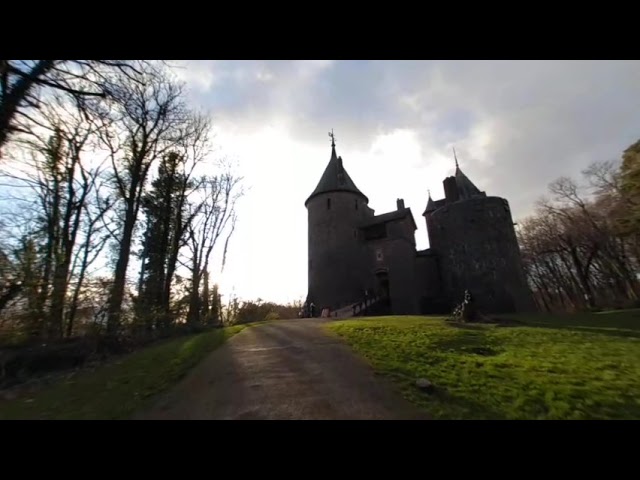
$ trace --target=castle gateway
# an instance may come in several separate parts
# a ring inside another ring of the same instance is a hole
[[[410,208],[405,207],[403,199],[397,199],[397,210],[378,215],[368,206],[369,199],[357,187],[344,167],[342,158],[336,155],[335,142],[332,137],[331,158],[317,186],[305,203],[308,213],[308,304],[314,303],[318,311],[327,308],[333,311],[372,297],[379,298],[387,306],[386,312],[396,314],[423,314],[448,312],[463,300],[465,290],[469,290],[480,310],[489,313],[504,313],[534,310],[534,304],[524,273],[510,208],[506,199],[490,196],[480,191],[460,169],[457,160],[455,174],[443,180],[445,198],[435,201],[429,196],[423,216],[426,222],[430,248],[417,252],[415,238],[416,224]]]

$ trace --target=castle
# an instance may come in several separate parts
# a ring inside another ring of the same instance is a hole
[[[430,248],[417,252],[415,238],[416,224],[410,208],[405,207],[403,199],[397,199],[397,210],[378,215],[368,206],[369,200],[356,186],[344,167],[342,158],[336,155],[335,138],[332,133],[331,158],[317,186],[305,202],[308,213],[308,288],[307,305],[312,303],[320,310],[326,308],[333,311],[370,298],[384,299],[388,308],[385,313],[402,314],[448,313],[462,301],[466,289],[472,294],[478,308],[488,313],[502,313],[534,310],[534,304],[524,273],[510,208],[506,199],[487,195],[478,189],[459,167],[457,157],[455,174],[443,180],[445,199],[433,200],[430,195],[423,216],[426,222]]]

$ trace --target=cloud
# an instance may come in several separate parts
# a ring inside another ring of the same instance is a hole
[[[443,195],[441,181],[453,171],[452,146],[456,148],[462,169],[483,191],[508,198],[516,219],[531,213],[536,199],[544,193],[549,182],[561,175],[576,175],[591,162],[619,157],[623,149],[640,137],[640,63],[633,61],[240,61],[186,62],[182,66],[182,77],[190,87],[190,100],[211,113],[221,134],[220,145],[239,156],[256,191],[245,199],[247,207],[259,213],[246,214],[246,223],[287,233],[261,240],[263,252],[252,257],[256,270],[251,270],[256,292],[269,281],[266,270],[274,268],[273,260],[263,258],[289,254],[289,278],[281,290],[302,292],[306,291],[306,213],[303,206],[305,197],[313,190],[329,158],[328,132],[332,127],[337,135],[338,149],[352,178],[368,197],[379,214],[395,207],[395,198],[403,197],[412,210],[421,229],[417,233],[419,246],[424,244],[426,235],[421,224],[427,189],[431,189],[435,199]],[[244,240],[246,248],[258,248],[256,244]],[[241,235],[258,235],[256,229]]]

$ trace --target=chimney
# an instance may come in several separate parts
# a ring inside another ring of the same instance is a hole
[[[459,199],[459,194],[457,186],[455,177],[451,176],[446,178],[443,182],[444,189],[445,193],[445,197],[448,204],[456,201]]]
[[[397,210],[401,210],[405,209],[405,207],[404,200],[399,198],[397,200]]]

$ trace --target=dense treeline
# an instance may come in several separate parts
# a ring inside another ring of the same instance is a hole
[[[57,340],[91,333],[113,338],[154,338],[220,324],[224,320],[236,320],[225,312],[211,274],[218,255],[224,259],[236,222],[236,203],[242,194],[242,182],[229,162],[212,159],[210,119],[188,107],[184,87],[161,62],[96,60],[0,61],[0,270],[0,334],[13,340]]]
[[[270,302],[266,302],[261,299],[254,301],[240,301],[236,298],[231,298],[223,308],[222,318],[225,323],[248,323],[271,320],[298,318],[301,313],[303,304],[302,300],[295,301],[285,305]]]
[[[563,176],[549,185],[549,196],[540,201],[535,215],[521,222],[518,233],[526,272],[537,303],[542,311],[571,311],[587,309],[620,308],[640,305],[640,285],[638,281],[640,262],[640,141],[625,150],[621,161],[598,162],[584,170],[579,181]]]

